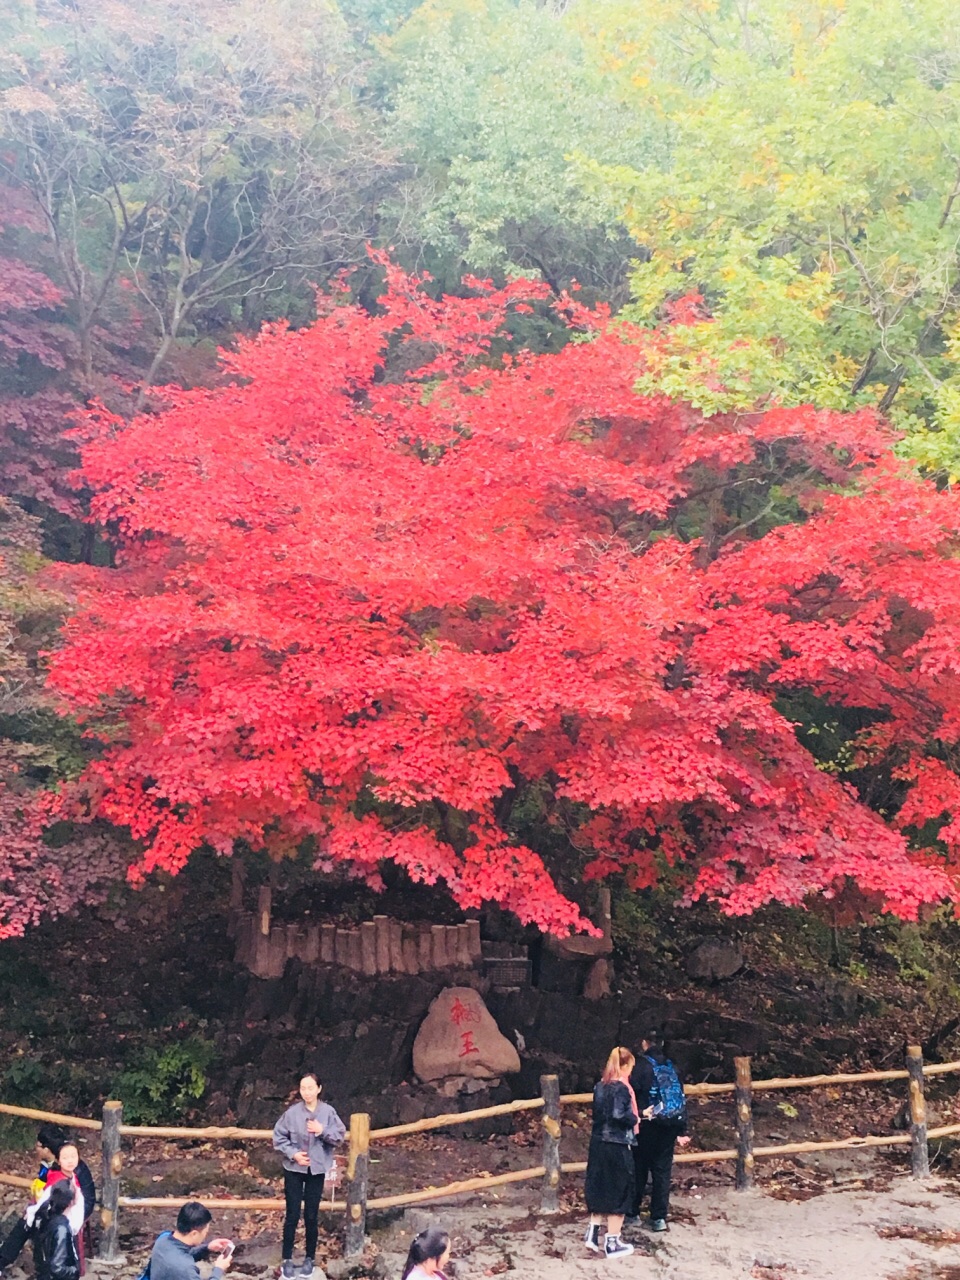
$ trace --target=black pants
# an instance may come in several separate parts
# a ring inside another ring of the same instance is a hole
[[[315,1258],[318,1236],[319,1205],[323,1194],[325,1175],[284,1170],[284,1192],[286,1208],[283,1226],[282,1247],[282,1260],[292,1259],[294,1243],[302,1205],[305,1227],[306,1258]]]
[[[636,1204],[634,1212],[639,1214],[639,1206],[644,1196],[649,1175],[651,1185],[650,1217],[655,1220],[667,1218],[673,1158],[678,1131],[674,1126],[647,1122],[641,1124],[634,1153],[636,1176]]]
[[[26,1219],[21,1217],[14,1226],[0,1246],[0,1270],[10,1267],[18,1258],[30,1234],[30,1230],[27,1226]]]

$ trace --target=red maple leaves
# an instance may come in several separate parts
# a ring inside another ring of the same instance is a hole
[[[958,499],[902,471],[876,418],[799,409],[705,419],[687,406],[633,392],[646,336],[561,298],[557,310],[590,337],[550,356],[513,354],[502,332],[513,308],[542,303],[543,291],[528,282],[437,301],[386,262],[387,286],[375,315],[332,296],[314,325],[296,333],[277,325],[224,359],[236,382],[214,391],[171,392],[167,410],[126,424],[102,410],[90,414],[82,458],[97,517],[118,532],[119,568],[87,573],[82,606],[52,667],[55,686],[105,745],[85,780],[99,816],[128,828],[144,849],[135,877],[159,866],[176,871],[201,843],[228,854],[239,840],[279,855],[312,841],[320,868],[346,863],[371,877],[390,858],[424,882],[442,878],[465,907],[492,899],[548,930],[584,927],[577,909],[557,888],[533,838],[519,840],[510,798],[536,793],[543,826],[589,856],[588,875],[624,871],[635,885],[651,884],[662,861],[690,868],[689,888],[741,913],[773,898],[795,904],[853,881],[902,916],[955,891],[952,756],[960,729]],[[798,691],[821,707],[856,711],[863,722],[847,744],[861,772],[895,778],[900,812],[876,813],[830,761],[816,761],[785,705]]]

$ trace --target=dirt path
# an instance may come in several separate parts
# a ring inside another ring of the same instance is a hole
[[[442,1225],[454,1234],[455,1280],[588,1280],[611,1273],[641,1280],[853,1280],[960,1280],[960,1197],[952,1183],[937,1179],[921,1186],[904,1177],[882,1191],[836,1188],[804,1201],[779,1200],[762,1190],[744,1194],[716,1187],[676,1196],[674,1217],[669,1234],[653,1237],[639,1228],[628,1229],[627,1237],[638,1245],[635,1256],[614,1262],[590,1256],[581,1245],[585,1216],[573,1208],[546,1220],[531,1212],[532,1196],[518,1193],[488,1203],[478,1198],[429,1209],[409,1210],[386,1229],[373,1233],[373,1252],[379,1254],[377,1273],[398,1279],[411,1236],[428,1224]],[[270,1280],[277,1275],[279,1217],[274,1215],[239,1247],[234,1270],[238,1280]],[[93,1262],[88,1280],[129,1280],[140,1273],[149,1246],[146,1236],[128,1253],[125,1266],[109,1267]],[[33,1271],[28,1251],[4,1280],[19,1280]],[[231,1215],[218,1215],[218,1230],[232,1231]],[[331,1238],[329,1253],[339,1252]]]
[[[393,1276],[399,1276],[401,1257],[411,1232],[432,1221],[449,1226],[455,1236],[458,1280],[480,1280],[491,1276],[575,1280],[607,1272],[659,1280],[787,1280],[806,1275],[821,1280],[960,1280],[960,1199],[950,1182],[938,1180],[922,1185],[899,1178],[885,1191],[837,1188],[805,1201],[777,1200],[762,1190],[742,1195],[727,1189],[709,1188],[695,1198],[689,1194],[677,1196],[675,1219],[668,1234],[654,1237],[636,1227],[626,1235],[639,1246],[634,1257],[613,1262],[593,1258],[581,1246],[584,1216],[570,1211],[551,1220],[537,1219],[521,1204],[485,1208],[476,1202],[435,1212],[410,1212],[379,1240]]]
[[[654,1237],[635,1226],[626,1235],[638,1248],[633,1257],[608,1263],[583,1250],[582,1178],[564,1178],[561,1213],[544,1219],[534,1212],[539,1196],[537,1186],[516,1184],[443,1205],[410,1209],[387,1222],[371,1217],[372,1245],[367,1261],[381,1277],[398,1279],[411,1236],[428,1224],[442,1225],[454,1235],[455,1280],[583,1280],[612,1271],[639,1280],[908,1280],[960,1280],[960,1184],[940,1176],[920,1185],[904,1175],[902,1154],[886,1156],[873,1152],[849,1152],[762,1166],[762,1187],[746,1195],[732,1190],[728,1171],[709,1166],[677,1168],[669,1234]],[[197,1150],[189,1160],[173,1147],[144,1144],[127,1171],[133,1190],[182,1196],[277,1193],[243,1151]],[[415,1149],[384,1150],[377,1166],[378,1191],[400,1186],[439,1184],[481,1167],[529,1165],[533,1153],[514,1138],[493,1138],[481,1144],[436,1139],[415,1143]],[[278,1271],[280,1214],[217,1212],[215,1228],[240,1242],[232,1274],[235,1280],[274,1280]],[[167,1211],[127,1211],[122,1215],[121,1240],[127,1263],[120,1267],[90,1266],[90,1280],[133,1280],[141,1271],[156,1233],[170,1224]],[[324,1217],[318,1262],[336,1275],[340,1256],[340,1213]],[[28,1251],[2,1280],[26,1280],[33,1270]],[[21,1194],[4,1188],[0,1203],[8,1214],[19,1205]]]

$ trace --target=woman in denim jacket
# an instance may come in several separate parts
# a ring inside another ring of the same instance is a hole
[[[322,1087],[316,1074],[308,1071],[301,1078],[299,1084],[300,1100],[287,1108],[274,1127],[272,1146],[283,1155],[285,1210],[282,1245],[282,1276],[288,1280],[296,1275],[292,1254],[302,1204],[305,1228],[306,1257],[300,1269],[301,1276],[312,1276],[318,1236],[319,1207],[323,1191],[325,1177],[333,1165],[335,1147],[342,1142],[346,1132],[344,1124],[331,1106],[318,1100]]]
[[[635,1186],[635,1174],[632,1150],[640,1123],[636,1100],[628,1079],[635,1064],[634,1055],[625,1047],[617,1047],[611,1052],[600,1082],[595,1086],[593,1104],[593,1126],[587,1162],[585,1194],[591,1221],[583,1242],[593,1253],[601,1250],[599,1238],[603,1216],[608,1220],[603,1251],[607,1259],[633,1254],[633,1246],[622,1241],[620,1236],[624,1217],[631,1209]]]

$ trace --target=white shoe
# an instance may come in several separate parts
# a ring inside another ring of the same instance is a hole
[[[599,1253],[601,1249],[599,1238],[601,1228],[601,1224],[590,1224],[587,1229],[583,1241],[585,1248],[594,1253]]]
[[[629,1256],[634,1253],[634,1245],[623,1242],[619,1236],[614,1236],[607,1234],[605,1238],[604,1253],[606,1258],[616,1258]]]

